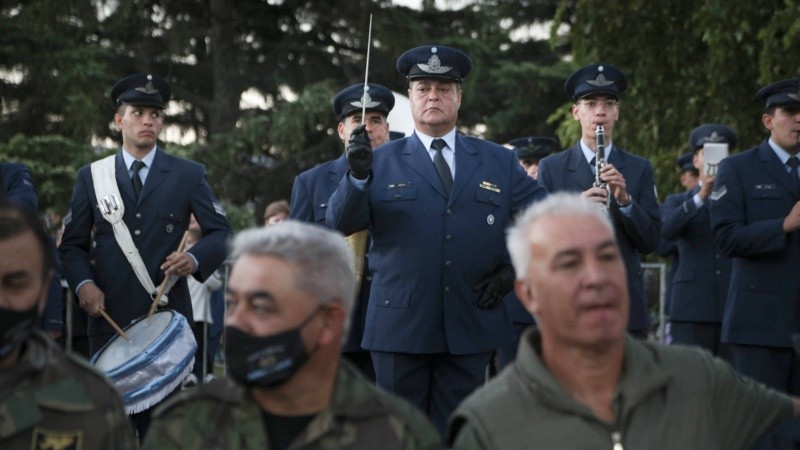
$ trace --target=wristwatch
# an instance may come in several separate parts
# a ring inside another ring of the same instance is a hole
[[[622,208],[629,206],[632,204],[632,198],[630,194],[628,192],[627,197],[627,199],[624,204],[620,203],[618,203],[618,206]]]

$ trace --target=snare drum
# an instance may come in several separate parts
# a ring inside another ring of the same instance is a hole
[[[92,363],[109,377],[122,397],[127,414],[131,414],[143,411],[158,403],[178,387],[184,378],[192,371],[197,345],[187,320],[180,314],[170,310],[156,312],[149,320],[145,317],[139,318],[124,329],[131,341],[130,343],[117,334],[93,356]]]

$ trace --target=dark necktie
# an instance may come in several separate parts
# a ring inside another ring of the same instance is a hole
[[[594,174],[596,175],[596,156],[593,156],[589,163],[590,165],[590,171]]]
[[[437,171],[440,177],[446,192],[449,195],[451,191],[453,183],[451,171],[442,153],[442,149],[446,147],[446,143],[443,139],[439,138],[432,141],[431,146],[436,152],[434,158],[434,163]]]
[[[142,189],[143,184],[139,175],[140,170],[146,165],[140,160],[135,160],[132,165],[133,174],[132,177],[132,182],[134,190],[134,195],[137,202]]]
[[[788,159],[787,164],[790,168],[789,175],[791,179],[792,185],[795,191],[796,192],[800,192],[800,178],[798,178],[798,166],[800,163],[797,156],[793,156]]]

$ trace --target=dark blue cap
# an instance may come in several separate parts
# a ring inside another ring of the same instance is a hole
[[[169,101],[171,97],[171,87],[164,79],[156,75],[148,74],[136,74],[124,78],[118,81],[112,88],[110,94],[110,98],[115,106],[119,106],[124,103],[126,104],[144,106],[150,106],[163,109]]]
[[[757,98],[765,103],[765,108],[778,107],[800,107],[800,78],[793,78],[791,79],[783,80],[769,85],[762,88],[756,93]]]
[[[693,158],[694,152],[687,152],[678,156],[676,163],[679,168],[682,172],[688,171],[697,170],[694,166],[693,162]]]
[[[730,149],[735,148],[738,142],[737,136],[734,131],[726,126],[719,124],[704,124],[691,131],[689,138],[689,146],[693,151],[702,148],[705,143],[727,143]]]
[[[628,84],[627,78],[623,72],[614,66],[607,64],[593,64],[581,68],[571,75],[565,83],[564,88],[567,95],[574,100],[595,94],[608,94],[618,99],[626,89]]]
[[[459,50],[441,45],[427,45],[408,50],[399,57],[396,64],[397,71],[409,80],[420,78],[438,78],[450,80],[460,83],[471,72],[473,64],[469,56]]]
[[[541,159],[559,150],[559,145],[556,139],[550,137],[528,136],[510,140],[508,143],[514,147],[514,151],[520,160],[531,159]]]
[[[386,115],[392,110],[395,102],[394,96],[389,89],[381,85],[369,83],[366,97],[363,84],[356,84],[348,87],[340,91],[334,98],[332,103],[334,112],[338,119],[341,120],[356,112],[361,112],[365,104],[368,111],[376,111]]]
[[[391,131],[390,130],[389,135],[391,141],[401,139],[405,137],[405,133],[398,131]]]

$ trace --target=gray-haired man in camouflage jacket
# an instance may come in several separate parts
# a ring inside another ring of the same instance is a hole
[[[236,237],[233,250],[234,263],[227,290],[226,359],[231,377],[215,381],[193,391],[185,391],[156,411],[143,447],[153,449],[223,448],[228,449],[435,449],[441,447],[440,437],[424,415],[407,402],[376,389],[339,356],[352,308],[355,289],[352,255],[341,235],[315,225],[289,221],[270,227],[244,231]]]

